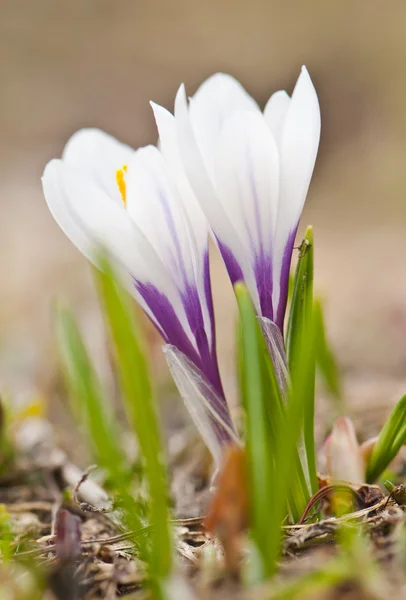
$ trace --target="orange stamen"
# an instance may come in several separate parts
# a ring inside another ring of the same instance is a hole
[[[117,185],[119,190],[125,207],[126,207],[126,184],[124,176],[126,171],[127,171],[127,166],[125,163],[122,168],[118,169],[116,172],[116,179]]]

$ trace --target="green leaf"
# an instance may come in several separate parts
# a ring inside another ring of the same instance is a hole
[[[99,381],[87,351],[80,332],[73,316],[66,308],[58,307],[55,320],[58,347],[61,363],[70,395],[72,410],[78,421],[84,428],[87,441],[90,444],[94,459],[99,466],[107,470],[116,485],[124,477],[128,477],[129,466],[122,448],[119,442],[119,431],[115,423],[112,409]]]
[[[271,455],[275,456],[276,451],[277,437],[281,428],[286,427],[285,398],[289,384],[289,378],[288,373],[283,374],[283,369],[279,369],[278,363],[282,366],[283,357],[278,358],[276,348],[270,349],[272,330],[269,330],[269,324],[265,318],[258,318],[264,338],[259,340],[260,347],[263,355],[265,365],[262,369],[262,385],[265,392],[265,406],[269,421],[269,427],[271,435]],[[310,497],[310,495],[300,459],[298,453],[296,459],[296,473],[292,480],[288,495],[289,510],[293,521],[295,522],[299,520]],[[263,343],[265,339],[266,345],[265,349]]]
[[[274,538],[279,536],[280,523],[276,523],[273,518],[273,503],[275,496],[273,460],[271,451],[273,438],[276,434],[270,431],[265,396],[268,391],[263,386],[264,366],[264,357],[268,355],[249,293],[243,283],[237,283],[235,289],[239,310],[240,319],[239,324],[239,372],[243,405],[246,413],[246,435],[248,470],[250,479],[249,486],[251,497],[251,522],[252,536],[262,559],[263,576],[267,577],[274,573],[279,546],[275,547]]]
[[[367,482],[371,483],[375,482],[394,458],[395,458],[406,439],[406,393],[397,403],[381,431],[369,459],[367,467]]]
[[[313,331],[313,234],[312,227],[308,227],[303,241],[300,248],[300,252],[295,274],[286,335],[286,344],[289,369],[290,373],[301,370],[300,363],[305,362],[309,371],[306,378],[307,384],[302,390],[302,403],[306,407],[303,416],[303,433],[305,453],[304,467],[309,480],[310,488],[309,492],[315,493],[318,488],[314,434],[314,408],[315,386],[315,346],[305,346],[305,331]],[[303,353],[298,352],[298,348],[302,349]]]
[[[142,456],[145,476],[148,484],[150,499],[149,503],[151,531],[150,535],[151,549],[150,567],[152,579],[158,581],[166,577],[171,569],[172,559],[172,543],[169,522],[169,501],[163,451],[154,398],[149,377],[148,367],[141,343],[141,338],[129,297],[115,281],[111,268],[106,260],[101,260],[103,272],[96,272],[95,276],[106,320],[109,327],[115,351],[115,360],[128,421],[137,436]]]
[[[13,530],[11,521],[10,516],[7,512],[5,504],[0,504],[0,557],[3,563],[8,563],[12,557],[13,551],[13,544],[16,540],[16,536]]]
[[[145,530],[143,517],[145,512],[142,503],[134,497],[132,486],[130,466],[120,443],[120,432],[107,397],[99,380],[87,351],[74,317],[67,309],[59,308],[56,313],[56,328],[59,354],[71,402],[72,411],[80,427],[84,429],[87,443],[97,464],[106,471],[116,507],[121,511],[122,518],[129,530],[142,532]],[[133,539],[141,559],[147,563],[150,563],[150,551],[147,538],[143,533]]]
[[[353,574],[344,560],[341,558],[330,558],[321,565],[304,574],[289,578],[276,585],[272,582],[269,592],[266,596],[266,600],[298,600],[308,597],[328,597],[329,592],[335,589],[342,583],[348,581],[349,577]]]
[[[313,374],[310,365],[315,355],[307,350],[313,347],[313,332],[310,328],[311,322],[305,322],[300,344],[296,344],[294,351],[303,355],[300,361],[294,356],[292,376],[292,384],[287,393],[286,403],[283,402],[274,369],[248,292],[243,283],[237,283],[235,289],[239,310],[239,370],[242,398],[246,416],[246,435],[251,514],[251,527],[252,537],[262,559],[263,577],[269,577],[274,573],[281,548],[282,524],[287,515],[287,504],[295,505],[299,517],[309,497],[305,494],[297,496],[301,490],[300,471],[297,467],[298,460],[297,445],[303,421],[303,413],[306,407],[303,403],[302,390],[311,383]]]
[[[297,446],[303,424],[304,414],[308,409],[307,402],[311,401],[311,395],[304,392],[314,384],[314,336],[313,321],[309,319],[304,321],[302,328],[302,335],[298,337],[298,341],[292,348],[292,360],[290,373],[291,379],[291,384],[288,390],[285,412],[286,416],[279,433],[277,440],[275,462],[276,468],[275,479],[277,483],[277,502],[274,519],[281,523],[285,515],[286,498],[296,491],[298,483],[297,479],[298,475],[297,464],[298,459]]]

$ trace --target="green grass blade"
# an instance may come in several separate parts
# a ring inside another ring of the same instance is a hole
[[[302,428],[304,414],[308,408],[306,401],[311,401],[311,396],[304,392],[314,384],[314,334],[313,323],[310,318],[304,324],[301,337],[298,338],[300,343],[296,343],[293,348],[292,367],[290,371],[291,381],[286,404],[286,415],[284,427],[281,428],[277,444],[276,467],[277,496],[278,500],[275,517],[280,523],[284,517],[286,500],[290,493],[297,477],[297,463],[298,457],[297,446]]]
[[[367,482],[371,483],[378,479],[385,469],[396,456],[406,439],[406,394],[397,403],[381,431],[377,441],[374,447],[367,465]]]
[[[94,459],[98,465],[107,470],[116,485],[122,477],[128,477],[129,466],[124,453],[118,441],[118,427],[116,427],[113,412],[104,393],[87,351],[80,332],[73,316],[67,309],[59,307],[56,312],[56,317],[55,321],[59,354],[67,386],[70,392],[72,408],[77,419],[84,427],[87,441],[90,445],[93,453]]]
[[[306,456],[306,466],[312,494],[316,492],[318,488],[314,434],[314,407],[315,385],[315,353],[314,348],[307,348],[303,345],[304,331],[309,330],[313,331],[313,305],[313,233],[312,228],[308,226],[301,248],[295,274],[287,328],[286,342],[288,363],[290,372],[298,370],[299,364],[304,358],[296,349],[302,348],[306,356],[306,362],[309,373],[307,379],[307,386],[302,391],[303,396],[302,400],[306,408],[303,415],[303,433]]]
[[[330,346],[329,346],[326,334],[323,307],[320,299],[316,298],[314,302],[314,322],[316,341],[316,361],[319,371],[322,376],[327,389],[333,398],[340,402],[342,398],[342,386],[339,371],[335,357]]]
[[[107,472],[107,477],[116,506],[121,510],[122,517],[126,525],[130,530],[139,531],[143,530],[145,524],[143,520],[144,508],[141,503],[134,498],[132,491],[132,482],[130,476],[130,466],[119,442],[120,431],[113,417],[113,413],[98,378],[74,318],[68,310],[59,308],[56,314],[56,327],[59,355],[71,401],[72,411],[79,425],[83,427],[87,443],[94,456],[94,460]],[[148,563],[150,554],[145,535],[139,535],[134,541],[141,559]]]
[[[116,364],[128,419],[137,436],[143,458],[145,474],[150,494],[151,552],[150,570],[153,578],[160,580],[168,576],[172,562],[172,543],[169,522],[169,501],[163,452],[155,405],[148,370],[147,362],[141,346],[140,337],[129,297],[115,282],[110,266],[104,260],[103,265],[103,273],[96,272],[96,279],[106,319],[109,327],[115,350]]]
[[[268,343],[260,336],[259,343],[263,356],[265,366],[262,367],[262,385],[265,392],[265,404],[269,422],[269,426],[271,437],[271,453],[274,457],[276,453],[276,446],[279,433],[286,425],[285,421],[286,417],[284,394],[286,394],[289,383],[287,380],[282,392],[276,372],[274,360],[270,356]],[[293,521],[299,520],[310,497],[309,490],[298,453],[297,453],[296,462],[296,473],[291,482],[288,497],[289,512]],[[261,327],[263,334],[265,330]]]
[[[263,576],[268,577],[274,573],[279,546],[275,545],[274,538],[279,536],[280,522],[276,522],[273,517],[274,512],[272,505],[276,492],[272,475],[273,458],[271,454],[271,436],[266,409],[265,391],[263,387],[263,376],[264,358],[267,353],[265,349],[265,341],[262,346],[259,341],[262,337],[259,326],[249,293],[243,284],[237,282],[235,289],[239,309],[240,321],[239,338],[240,344],[239,366],[240,380],[243,404],[246,412],[246,429],[248,470],[250,479],[249,486],[251,497],[251,524],[252,536],[262,559]]]
[[[322,597],[328,597],[328,593],[337,588],[342,583],[348,580],[352,572],[348,567],[345,561],[341,557],[329,559],[321,565],[315,567],[315,569],[302,575],[288,579],[277,585],[272,584],[266,597],[266,600],[299,600],[303,598]],[[321,595],[324,591],[326,593]]]
[[[309,489],[298,452],[296,452],[295,465],[295,472],[292,477],[288,492],[288,501],[290,516],[293,523],[297,522],[301,517],[310,498]]]

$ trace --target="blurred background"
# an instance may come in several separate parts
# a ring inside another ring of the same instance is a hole
[[[65,142],[76,129],[86,126],[98,126],[135,147],[156,141],[156,131],[148,101],[152,99],[170,109],[179,84],[184,81],[190,96],[206,77],[219,70],[235,75],[262,106],[274,90],[283,88],[291,92],[302,64],[306,63],[319,95],[322,114],[322,145],[301,225],[314,224],[316,244],[316,288],[325,299],[328,331],[347,381],[367,382],[372,395],[384,381],[389,394],[406,380],[406,3],[401,0],[344,0],[335,3],[318,0],[204,0],[72,0],[63,3],[52,0],[0,0],[0,278],[0,377],[10,389],[48,380],[55,364],[52,328],[52,302],[59,297],[76,309],[96,353],[104,345],[89,266],[54,223],[42,195],[40,178],[47,160],[60,155]],[[218,256],[214,256],[213,273],[219,331],[219,350],[227,387],[232,388],[233,374],[234,300]]]

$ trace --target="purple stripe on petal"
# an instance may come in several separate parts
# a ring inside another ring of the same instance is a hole
[[[211,354],[212,358],[211,367],[211,379],[214,388],[221,397],[225,397],[221,381],[218,365],[216,343],[216,336],[214,314],[213,300],[211,286],[209,259],[209,252],[205,251],[203,271],[205,297],[210,319],[211,327]]]
[[[201,304],[197,289],[195,286],[186,281],[185,284],[185,290],[181,293],[181,297],[185,310],[188,322],[194,336],[199,335],[199,331],[204,328],[204,324]],[[207,337],[204,330],[204,335],[207,345]]]
[[[201,303],[198,293],[197,288],[187,283],[186,289],[181,295],[189,325],[195,338],[200,357],[200,363],[195,363],[206,375],[208,379],[220,397],[224,398],[224,394],[220,378],[216,354],[215,350],[215,346],[209,344],[205,328]],[[214,334],[214,326],[213,328],[213,336]]]
[[[238,281],[244,281],[243,274],[241,268],[231,250],[217,238],[218,246],[227,270],[231,281],[233,285]]]
[[[166,296],[150,283],[144,283],[134,280],[135,286],[150,309],[161,328],[165,341],[176,347],[192,361],[205,375],[219,396],[224,400],[225,397],[220,378],[216,354],[209,345],[205,329],[200,301],[196,288],[189,285],[181,296],[190,328],[196,341],[197,351],[186,334],[172,305]]]
[[[298,224],[289,235],[284,251],[280,276],[280,294],[278,306],[275,315],[274,322],[278,325],[283,335],[283,328],[287,302],[289,281],[289,277],[293,248],[296,236]]]
[[[210,273],[209,254],[207,249],[204,255],[203,270],[204,290],[206,303],[208,310],[210,319],[211,327],[212,348],[212,353],[215,353],[216,345],[216,337],[214,315],[214,311],[212,294]]]
[[[170,206],[166,197],[162,190],[158,189],[158,193],[162,209],[163,209],[164,216],[174,243],[177,260],[174,266],[178,269],[180,269],[180,273],[183,278],[186,279],[185,267],[178,235],[174,221],[172,212]]]
[[[272,293],[273,288],[272,267],[272,260],[270,256],[265,257],[264,255],[255,257],[254,271],[258,292],[262,315],[268,319],[273,320]]]
[[[159,291],[156,287],[149,283],[144,283],[134,280],[134,284],[148,306],[161,327],[163,332],[165,341],[175,346],[191,360],[196,364],[199,364],[199,357],[197,353],[185,332],[176,314],[172,305],[166,296]]]
[[[234,429],[222,386],[216,356],[210,349],[205,331],[201,306],[196,288],[188,286],[182,297],[187,318],[196,342],[199,352],[196,351],[184,330],[171,304],[166,296],[157,290],[155,286],[134,280],[136,287],[164,332],[164,340],[174,346],[188,358],[205,376],[215,393],[208,395],[207,400],[215,411],[231,429]],[[230,441],[229,435],[219,423],[213,418],[212,424],[218,438],[223,444]]]

